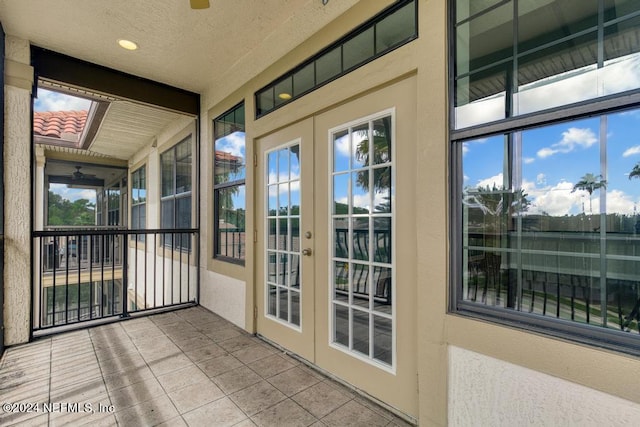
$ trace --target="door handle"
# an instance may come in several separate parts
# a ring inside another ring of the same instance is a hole
[[[302,255],[305,256],[311,256],[312,254],[312,250],[310,248],[306,248],[302,250]]]

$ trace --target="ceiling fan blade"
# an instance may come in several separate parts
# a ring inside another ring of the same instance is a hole
[[[209,0],[190,0],[190,4],[192,9],[205,9],[210,7]]]

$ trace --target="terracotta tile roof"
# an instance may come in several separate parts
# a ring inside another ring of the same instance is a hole
[[[34,112],[33,131],[35,135],[43,136],[62,139],[70,134],[75,135],[81,134],[86,123],[88,111],[84,110],[82,111],[66,111],[44,112]]]
[[[243,158],[230,154],[232,153],[230,153],[217,150],[215,152],[215,160],[218,162],[240,163],[241,163],[242,159]]]

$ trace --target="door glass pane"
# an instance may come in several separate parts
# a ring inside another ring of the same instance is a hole
[[[352,304],[362,307],[367,308],[369,307],[369,276],[370,270],[368,265],[357,263],[353,263],[349,265],[352,270],[353,295]]]
[[[278,291],[278,300],[279,304],[278,311],[278,317],[283,320],[289,322],[288,314],[289,316],[289,294],[288,289],[279,286]]]
[[[369,261],[369,218],[354,218],[353,221],[352,233],[353,237],[352,245],[353,251],[353,259]]]
[[[369,354],[369,313],[354,309],[353,309],[353,350],[368,356]]]
[[[298,326],[300,325],[300,293],[292,290],[290,291],[291,305],[291,323]]]
[[[334,176],[333,189],[333,198],[334,202],[333,211],[334,214],[347,214],[349,210],[348,206],[349,200],[348,196],[349,194],[349,174],[340,174]]]
[[[275,316],[276,314],[277,303],[276,302],[277,294],[276,287],[274,286],[269,285],[267,289],[267,313],[270,315]]]
[[[363,121],[349,128],[334,132],[332,136],[332,178],[333,208],[331,236],[333,280],[331,293],[334,302],[334,315],[333,334],[335,343],[347,345],[349,331],[353,333],[349,349],[372,360],[393,363],[391,356],[377,356],[371,346],[370,322],[374,313],[390,317],[393,313],[393,282],[392,239],[393,217],[391,207],[393,183],[392,143],[393,139],[392,115],[386,115]],[[389,320],[389,325],[393,327],[393,322]]]
[[[341,301],[347,303],[349,302],[349,270],[348,263],[344,262],[334,262],[334,300]]]
[[[337,258],[348,258],[349,254],[349,246],[348,237],[349,233],[348,220],[347,218],[335,218],[333,224],[334,231],[333,240],[334,242],[333,249],[334,247],[333,256]]]
[[[277,309],[266,314],[276,317],[280,321],[288,323],[296,327],[300,325],[300,304],[302,281],[301,263],[300,224],[301,219],[300,204],[300,144],[295,144],[277,149],[267,154],[268,164],[265,179],[266,184],[265,188],[269,195],[266,201],[267,215],[265,220],[268,236],[266,247],[269,262],[267,270],[267,285],[274,285],[277,304]],[[267,302],[272,297],[267,295]]]
[[[374,316],[374,329],[373,333],[374,345],[374,351],[373,358],[389,365],[392,364],[393,351],[392,346],[392,321],[388,318],[378,316]]]
[[[349,134],[348,130],[337,132],[333,135],[333,150],[334,172],[339,172],[348,170],[350,166],[349,161],[351,154]]]
[[[333,305],[334,311],[334,342],[349,347],[349,309],[344,306],[335,304]]]

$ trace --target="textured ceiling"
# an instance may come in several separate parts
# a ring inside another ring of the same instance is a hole
[[[232,75],[234,81],[247,81],[355,4],[358,0],[332,0],[325,7],[320,0],[212,0],[210,9],[192,10],[186,0],[0,0],[0,18],[6,34],[25,39],[36,45],[84,60],[199,93],[220,86],[220,82]],[[127,51],[117,46],[117,40],[123,38],[133,40],[141,47],[136,51]]]

